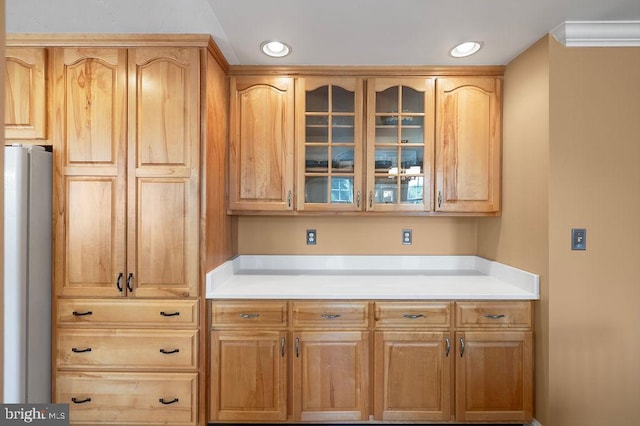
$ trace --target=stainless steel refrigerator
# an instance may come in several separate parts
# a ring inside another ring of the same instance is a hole
[[[5,147],[4,190],[4,357],[4,403],[51,403],[51,307],[52,279],[51,275],[52,195],[52,155],[42,147],[25,147],[16,145]]]

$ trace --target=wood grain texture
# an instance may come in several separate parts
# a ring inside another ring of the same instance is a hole
[[[440,421],[445,422],[451,420],[452,406],[453,351],[447,351],[446,337],[450,341],[450,333],[430,332],[385,331],[375,333],[374,406],[374,415],[376,420],[389,421]]]
[[[42,48],[30,48],[6,47],[5,52],[5,65],[6,69],[5,76],[5,139],[14,140],[47,139],[47,114],[48,104],[46,82],[46,50]]]
[[[325,332],[302,331],[293,333],[296,349],[293,364],[293,421],[301,421],[334,422],[368,420],[370,393],[369,386],[369,333],[354,331],[329,331]]]
[[[220,421],[282,421],[287,419],[287,365],[289,358],[289,350],[283,351],[287,333],[282,331],[235,331],[211,331],[211,383],[210,418]]]
[[[196,373],[149,373],[105,372],[59,372],[57,380],[58,384],[54,397],[57,402],[69,404],[70,416],[74,424],[83,425],[120,424],[165,424],[191,426],[197,425],[197,413],[196,406],[198,377]],[[90,402],[78,403],[72,401],[83,401],[90,398]],[[177,400],[173,403],[163,404],[161,400],[167,402]]]
[[[501,175],[501,142],[502,138],[501,119],[502,82],[501,78],[479,77],[466,78],[437,78],[436,83],[436,105],[437,117],[436,140],[436,210],[443,212],[496,212],[500,211]]]
[[[293,183],[294,109],[293,78],[246,78],[231,78],[230,127],[230,178],[229,182],[230,194],[230,210],[292,210],[294,203]]]

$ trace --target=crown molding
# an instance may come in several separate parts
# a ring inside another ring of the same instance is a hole
[[[550,32],[562,44],[569,47],[635,47],[640,46],[640,21],[566,21]]]

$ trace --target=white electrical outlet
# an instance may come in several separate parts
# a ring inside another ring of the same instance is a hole
[[[410,229],[403,229],[402,232],[402,244],[405,245],[411,245],[412,243],[412,230]]]
[[[317,231],[314,229],[307,229],[306,232],[306,244],[309,245],[316,245],[317,243]]]

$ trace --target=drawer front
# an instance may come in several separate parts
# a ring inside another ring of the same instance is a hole
[[[236,327],[273,327],[278,328],[287,327],[288,323],[288,303],[285,301],[213,301],[211,304],[212,327],[218,328],[227,326]]]
[[[337,327],[356,328],[367,328],[369,323],[369,302],[343,302],[301,301],[293,303],[293,323],[294,327],[326,327],[333,328]]]
[[[456,302],[456,327],[461,328],[531,328],[532,324],[532,305],[530,301],[489,301],[485,302]]]
[[[375,328],[392,328],[396,327],[407,328],[449,328],[451,325],[451,303],[445,302],[375,302]]]
[[[56,381],[55,402],[70,404],[70,424],[98,425],[103,424],[197,425],[197,389],[198,379],[196,373],[100,373],[58,372]]]
[[[198,341],[198,332],[194,330],[173,330],[169,331],[143,330],[118,330],[114,331],[98,329],[87,330],[59,329],[56,334],[57,342],[57,366],[62,369],[113,369],[156,370],[160,369],[175,370],[193,370],[197,368]]]
[[[59,325],[65,325],[94,327],[98,326],[119,327],[133,326],[137,327],[156,326],[165,326],[171,328],[195,328],[198,324],[199,301],[195,300],[138,300],[116,299],[105,300],[89,299],[58,299],[57,306],[57,319]]]

